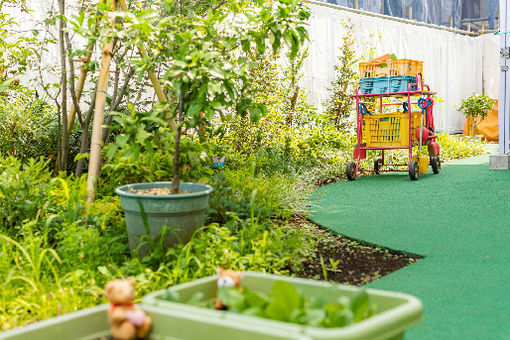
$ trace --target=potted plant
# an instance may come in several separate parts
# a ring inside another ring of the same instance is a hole
[[[186,242],[194,230],[201,226],[211,187],[181,182],[181,143],[193,131],[200,136],[207,127],[211,127],[215,116],[226,117],[230,114],[249,115],[254,122],[267,111],[265,106],[256,102],[256,94],[250,91],[249,71],[257,65],[248,55],[262,56],[268,48],[277,53],[283,39],[289,44],[290,57],[294,58],[307,38],[304,20],[309,16],[298,0],[273,2],[255,1],[240,5],[237,1],[229,0],[222,2],[202,16],[191,14],[187,11],[164,8],[165,15],[161,16],[157,11],[145,10],[136,15],[127,12],[123,13],[124,25],[117,33],[118,37],[131,37],[130,43],[146,46],[150,57],[138,60],[139,77],[143,76],[146,69],[158,66],[162,71],[163,76],[160,82],[169,100],[161,103],[158,108],[175,124],[172,180],[168,183],[142,183],[120,187],[116,191],[121,197],[121,203],[126,212],[127,225],[137,225],[138,232],[143,230],[145,218],[152,236],[157,234],[157,229],[165,225],[172,230],[188,230],[168,242],[179,240]],[[170,210],[174,216],[170,219],[157,218]],[[170,189],[163,195],[154,195],[163,187]],[[181,216],[189,216],[193,213],[197,216],[184,217],[181,225]],[[131,247],[138,242],[132,238]]]
[[[490,110],[493,106],[494,100],[488,96],[484,94],[478,95],[474,94],[462,101],[459,110],[467,117],[471,118],[472,122],[472,135],[474,138],[475,134],[476,125],[480,123],[487,115]]]
[[[372,289],[360,290],[360,288],[320,281],[244,271],[241,284],[243,296],[233,290],[234,294],[222,294],[221,289],[217,287],[217,275],[160,290],[147,295],[143,300],[143,304],[154,306],[172,313],[179,312],[200,316],[212,320],[228,320],[232,326],[241,325],[266,329],[270,332],[303,335],[311,339],[337,340],[346,339],[401,339],[406,330],[422,321],[422,303],[415,297],[400,293]],[[198,299],[214,301],[217,297],[230,301],[234,307],[230,310],[217,310],[197,304]]]

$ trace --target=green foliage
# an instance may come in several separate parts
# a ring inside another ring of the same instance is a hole
[[[460,111],[465,115],[474,119],[475,120],[479,119],[480,121],[485,118],[492,107],[494,103],[493,99],[484,94],[477,95],[473,93],[473,95],[463,100],[459,108],[459,112]]]
[[[474,94],[469,97],[463,100],[458,110],[463,113],[467,117],[471,117],[473,123],[472,132],[473,137],[475,133],[476,124],[480,122],[485,118],[492,107],[494,103],[493,99],[484,94],[478,95]]]
[[[161,17],[155,10],[145,10],[134,14],[126,13],[122,14],[125,21],[124,30],[117,32],[120,37],[130,36],[132,42],[148,44],[151,58],[144,59],[139,62],[139,76],[142,77],[146,69],[158,65],[164,69],[162,84],[172,101],[163,105],[164,109],[178,123],[174,154],[175,158],[174,165],[179,163],[181,129],[210,126],[214,116],[234,107],[237,113],[243,116],[249,113],[251,119],[255,121],[266,112],[265,106],[254,101],[252,92],[249,87],[249,70],[257,65],[245,56],[253,52],[262,56],[269,47],[276,53],[284,40],[290,47],[290,57],[294,58],[307,37],[304,21],[309,15],[297,0],[273,2],[257,1],[246,3],[246,7],[239,6],[238,1],[225,1],[222,7],[229,10],[224,11],[209,11],[205,17],[184,15],[178,11],[174,14],[167,5],[168,16]],[[173,178],[173,192],[177,191],[180,178],[179,173],[175,172]]]
[[[158,181],[169,181],[172,177],[173,169],[174,139],[175,133],[171,132],[167,122],[163,119],[161,111],[135,112],[131,106],[131,111],[127,113],[116,113],[115,122],[111,129],[116,133],[115,142],[108,145],[104,150],[107,162],[102,169],[102,177],[98,188],[106,194],[112,194],[116,187],[123,184]],[[185,180],[206,183],[211,175],[211,171],[204,145],[192,139],[184,138],[181,142],[180,162],[183,166],[181,170],[181,175]]]
[[[438,137],[437,141],[440,146],[440,156],[441,162],[446,162],[452,160],[465,158],[487,154],[488,150],[488,144],[479,138],[466,138],[461,135],[452,135],[445,133],[437,133]],[[401,164],[407,164],[408,160],[408,150],[397,150],[385,153],[385,162]],[[380,151],[367,152],[367,159],[362,161],[361,165],[365,168],[372,169],[375,157],[380,157]],[[426,155],[428,155],[428,150],[426,147],[421,150]]]
[[[465,138],[460,135],[452,135],[444,133],[438,133],[438,142],[441,148],[441,153],[440,157],[443,162],[451,160],[471,157],[480,155],[487,154],[488,150],[487,151],[488,144],[484,142],[478,138]]]
[[[340,129],[346,127],[347,123],[346,118],[352,114],[354,99],[350,97],[354,92],[355,87],[358,82],[359,77],[356,68],[358,61],[355,55],[354,47],[354,25],[349,21],[343,22],[343,26],[346,30],[346,34],[343,38],[343,45],[339,48],[340,54],[338,58],[338,63],[335,67],[336,79],[332,82],[330,90],[331,94],[330,98],[325,101],[325,110],[336,127]]]
[[[214,189],[210,199],[208,215],[211,221],[224,222],[228,219],[228,213],[235,213],[240,217],[245,218],[250,215],[251,204],[255,203],[255,214],[264,219],[273,217],[288,218],[295,214],[306,212],[305,204],[313,188],[305,182],[296,186],[296,178],[277,173],[267,176],[253,168],[252,169],[224,170],[214,175],[211,182]],[[252,202],[252,194],[255,190],[256,196]]]
[[[29,65],[33,58],[38,56],[38,46],[41,44],[37,38],[38,30],[31,31],[29,35],[15,34],[21,28],[14,18],[10,16],[4,7],[7,3],[21,8],[22,11],[28,11],[24,1],[14,0],[2,0],[0,3],[0,83],[10,77],[9,74],[13,76],[22,74],[27,71]]]
[[[352,296],[347,296],[338,285],[334,285],[320,294],[312,296],[302,295],[290,282],[279,280],[273,284],[270,294],[257,291],[252,291],[244,286],[241,291],[236,288],[220,287],[217,295],[221,302],[227,307],[228,311],[280,321],[315,327],[333,328],[349,326],[371,317],[375,311],[375,307],[364,289],[358,289]],[[186,303],[214,308],[214,303],[207,301],[200,301],[202,296],[194,296]],[[171,295],[167,298],[174,301],[180,297]]]
[[[56,109],[37,97],[34,92],[28,90],[21,87],[17,87],[9,91],[9,95],[4,97],[0,96],[0,154],[5,156],[12,155],[17,157],[24,161],[30,158],[37,158],[41,156],[52,158],[58,152],[58,124],[56,120]]]
[[[20,227],[23,221],[35,219],[41,210],[45,210],[49,203],[47,199],[49,189],[52,176],[48,168],[48,162],[31,160],[24,164],[19,160],[13,157],[7,158],[0,158],[0,223],[3,231],[14,235]]]

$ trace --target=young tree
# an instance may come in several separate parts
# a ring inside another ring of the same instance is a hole
[[[475,134],[476,125],[482,121],[487,115],[494,103],[494,100],[488,96],[484,94],[478,95],[474,94],[462,101],[461,105],[458,109],[467,117],[471,117],[472,121],[472,136],[476,135]]]
[[[241,1],[227,0],[219,3],[221,10],[210,9],[204,16],[169,10],[163,16],[155,10],[147,10],[134,14],[127,12],[122,15],[125,21],[124,29],[117,32],[119,37],[130,38],[130,42],[147,46],[148,56],[138,61],[138,74],[156,65],[164,71],[161,82],[170,100],[161,104],[160,109],[168,113],[177,123],[173,164],[172,193],[178,193],[180,181],[180,142],[187,129],[210,125],[214,115],[223,115],[228,108],[235,107],[238,114],[242,116],[249,114],[251,119],[255,121],[266,112],[265,106],[255,101],[256,94],[249,88],[249,71],[258,64],[246,56],[251,53],[262,56],[269,47],[276,53],[284,40],[290,46],[290,57],[294,58],[307,38],[305,22],[309,15],[298,0],[263,1]],[[163,9],[170,9],[173,1],[167,0],[162,2]]]
[[[343,26],[346,30],[342,46],[339,48],[340,54],[338,58],[338,64],[334,67],[336,76],[335,80],[331,83],[331,88],[329,88],[331,95],[324,103],[326,112],[331,118],[335,126],[340,129],[345,127],[345,120],[351,113],[353,106],[353,99],[351,97],[358,81],[358,75],[355,69],[355,65],[358,61],[353,47],[354,43],[354,24],[344,21]]]

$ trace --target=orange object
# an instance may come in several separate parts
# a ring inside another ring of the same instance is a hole
[[[389,59],[391,59],[391,55],[390,54],[386,54],[384,55],[372,60],[372,62],[375,61],[385,61]]]
[[[388,59],[384,60],[373,60],[369,62],[359,62],[360,78],[384,77],[389,76],[416,76],[417,71],[423,75],[423,62],[421,61],[406,59]]]
[[[482,135],[483,139],[489,142],[497,142],[499,139],[498,109],[498,100],[496,99],[494,104],[487,116],[484,120],[477,124],[475,128],[475,135]],[[467,117],[463,133],[463,136],[472,136],[472,119],[469,117]]]

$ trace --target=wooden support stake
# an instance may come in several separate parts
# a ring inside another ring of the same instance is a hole
[[[453,26],[453,18],[451,15],[449,18],[449,27],[452,28]]]
[[[408,16],[409,20],[412,20],[412,6],[409,6],[408,9]]]
[[[354,8],[357,9],[359,8],[359,4],[357,3],[360,1],[356,0],[354,2]]]
[[[152,70],[148,70],[149,77],[151,81],[159,101],[162,102],[167,102],[168,100],[154,71]],[[169,120],[169,124],[172,131],[177,132],[177,126],[176,121],[174,117],[167,117]],[[140,53],[143,58],[148,58],[148,54],[146,50],[143,45],[139,44],[138,47]],[[119,0],[119,3],[122,10],[127,12],[129,10],[125,0]]]
[[[96,95],[93,126],[90,149],[90,157],[87,182],[87,199],[90,203],[94,200],[95,192],[95,184],[98,177],[102,137],[102,127],[104,119],[104,112],[107,95],[107,89],[110,65],[113,52],[113,39],[110,38],[105,44],[105,46],[102,52],[101,63],[101,67],[99,75]],[[113,15],[110,20],[110,26],[105,31],[105,36],[109,36],[115,23],[115,18]],[[111,10],[115,12],[117,5],[117,0],[112,0],[111,5]]]

